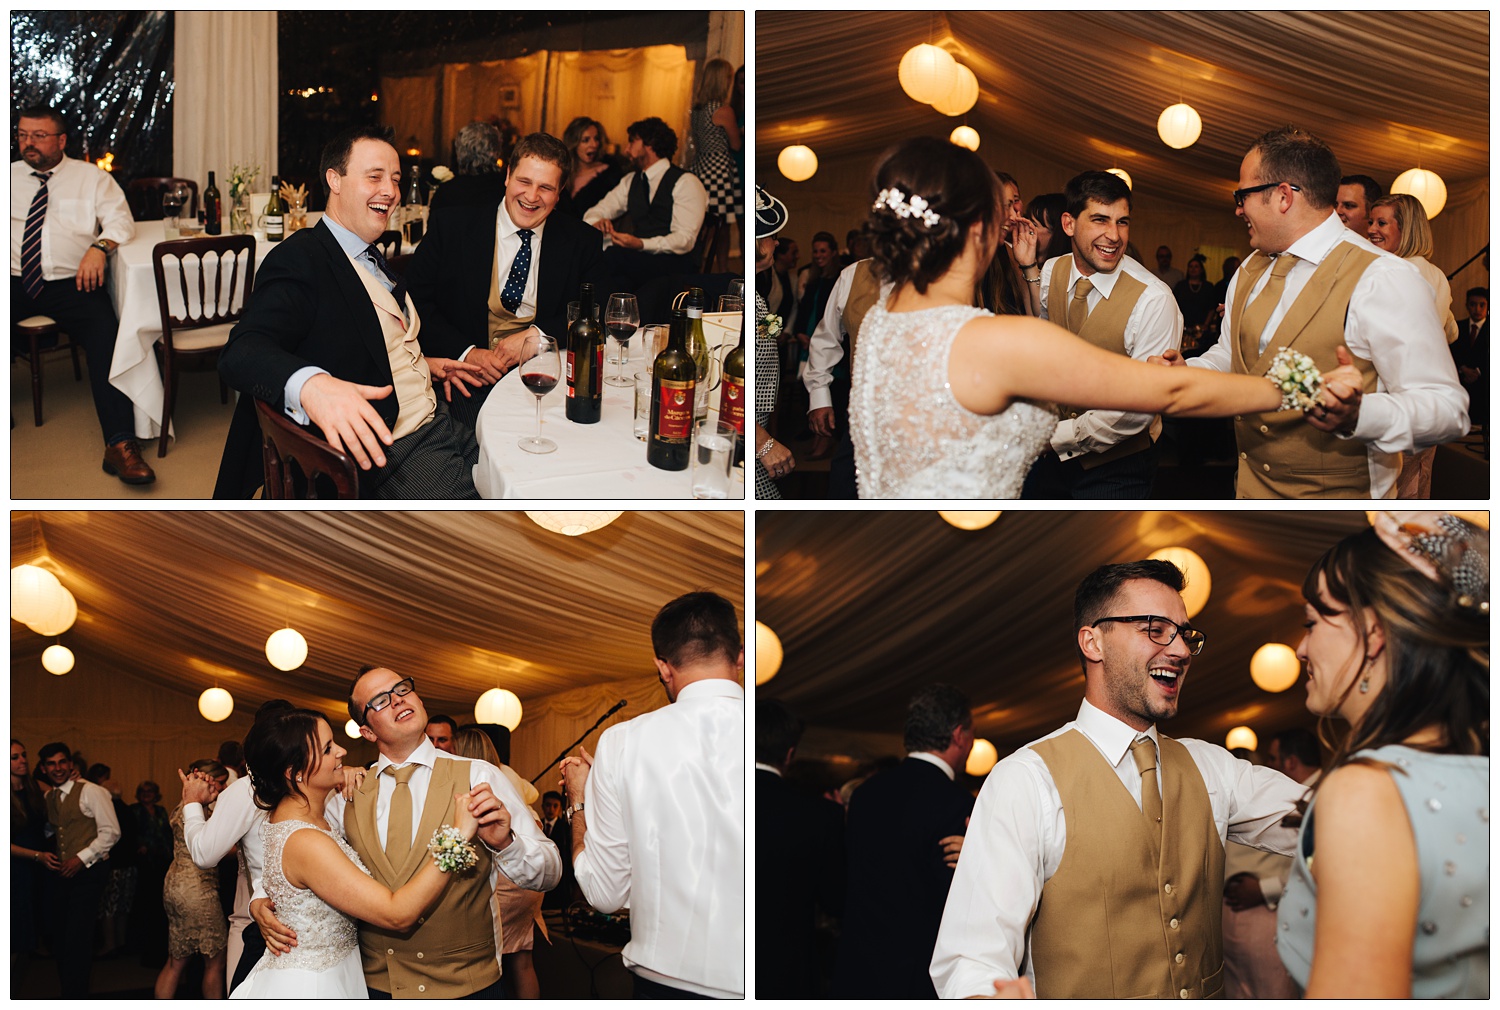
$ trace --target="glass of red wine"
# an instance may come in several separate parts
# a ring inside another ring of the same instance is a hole
[[[561,362],[557,341],[544,333],[536,332],[527,336],[524,340],[518,367],[523,385],[536,397],[537,431],[536,436],[522,436],[517,444],[524,451],[539,454],[551,453],[557,449],[556,442],[541,437],[542,419],[542,399],[555,388],[561,378]]]
[[[615,339],[620,346],[620,365],[615,376],[606,377],[606,383],[613,386],[633,387],[633,380],[623,376],[623,369],[629,357],[628,344],[640,325],[640,317],[637,299],[633,294],[617,292],[610,294],[605,315],[605,328],[608,334]]]

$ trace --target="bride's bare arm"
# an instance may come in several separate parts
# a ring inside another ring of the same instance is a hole
[[[1214,417],[1278,409],[1282,394],[1264,377],[1225,374],[1206,370],[1147,364],[1096,348],[1051,322],[1024,317],[982,317],[965,325],[955,339],[949,361],[949,379],[954,396],[964,408],[983,415],[999,413],[1015,399],[1054,401],[1094,408],[1168,414],[1189,417]]]

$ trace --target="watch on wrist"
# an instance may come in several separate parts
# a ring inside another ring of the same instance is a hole
[[[570,821],[575,813],[584,811],[585,803],[582,801],[579,802],[570,806],[567,811],[568,817]]]
[[[100,239],[93,243],[92,242],[92,247],[100,250],[107,255],[111,253],[111,248],[104,239]]]

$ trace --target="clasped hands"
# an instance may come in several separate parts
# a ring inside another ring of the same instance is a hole
[[[592,767],[593,758],[586,748],[580,747],[579,756],[567,757],[560,762],[559,769],[561,773],[560,786],[571,803],[584,796],[587,779]]]
[[[644,244],[642,239],[632,234],[616,230],[611,220],[606,219],[596,222],[595,227],[611,239],[614,245],[626,250],[639,250],[643,249]]]
[[[1336,350],[1338,367],[1323,373],[1318,405],[1303,414],[1308,424],[1319,430],[1351,436],[1357,427],[1363,393],[1363,376],[1353,364],[1353,357],[1346,347],[1340,346]],[[1179,351],[1171,348],[1159,356],[1152,356],[1147,359],[1149,363],[1171,366],[1185,366],[1186,362]]]

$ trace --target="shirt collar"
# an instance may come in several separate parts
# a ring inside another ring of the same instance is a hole
[[[383,774],[386,767],[394,765],[400,767],[411,764],[421,765],[431,770],[434,766],[439,752],[424,733],[424,739],[405,761],[398,765],[383,753],[380,756],[375,769],[375,775]]]
[[[1077,728],[1097,747],[1112,766],[1118,766],[1128,752],[1131,745],[1142,736],[1149,737],[1159,747],[1159,736],[1155,723],[1142,732],[1136,730],[1084,700],[1081,704],[1076,721]]]
[[[950,781],[955,781],[955,771],[947,762],[936,754],[931,752],[910,752],[907,757],[926,762],[938,767]]]
[[[352,258],[357,258],[367,252],[370,243],[365,242],[349,230],[335,221],[332,217],[326,214],[320,219],[327,227],[336,240],[343,251]]]
[[[519,229],[513,222],[508,213],[505,201],[502,197],[497,210],[497,233],[502,240],[516,235]],[[545,224],[545,220],[531,229],[534,243],[541,240]]]
[[[744,689],[740,684],[724,678],[712,677],[683,686],[678,692],[676,702],[703,700],[718,697],[744,699]]]
[[[1109,273],[1095,272],[1087,277],[1094,289],[1099,291],[1104,298],[1108,299],[1118,278],[1124,271],[1124,256],[1122,256],[1120,265],[1113,271]],[[1068,256],[1070,271],[1068,290],[1071,294],[1078,280],[1084,276],[1078,268],[1075,256],[1070,252]]]
[[[784,776],[781,769],[766,763],[757,761],[754,766],[756,770],[765,771],[773,774],[780,778]]]
[[[1317,266],[1341,242],[1348,241],[1375,249],[1368,241],[1347,228],[1334,212],[1330,212],[1328,218],[1292,243],[1285,251]]]
[[[670,166],[670,160],[666,158],[660,158],[643,172],[649,183],[655,183],[662,178]]]

